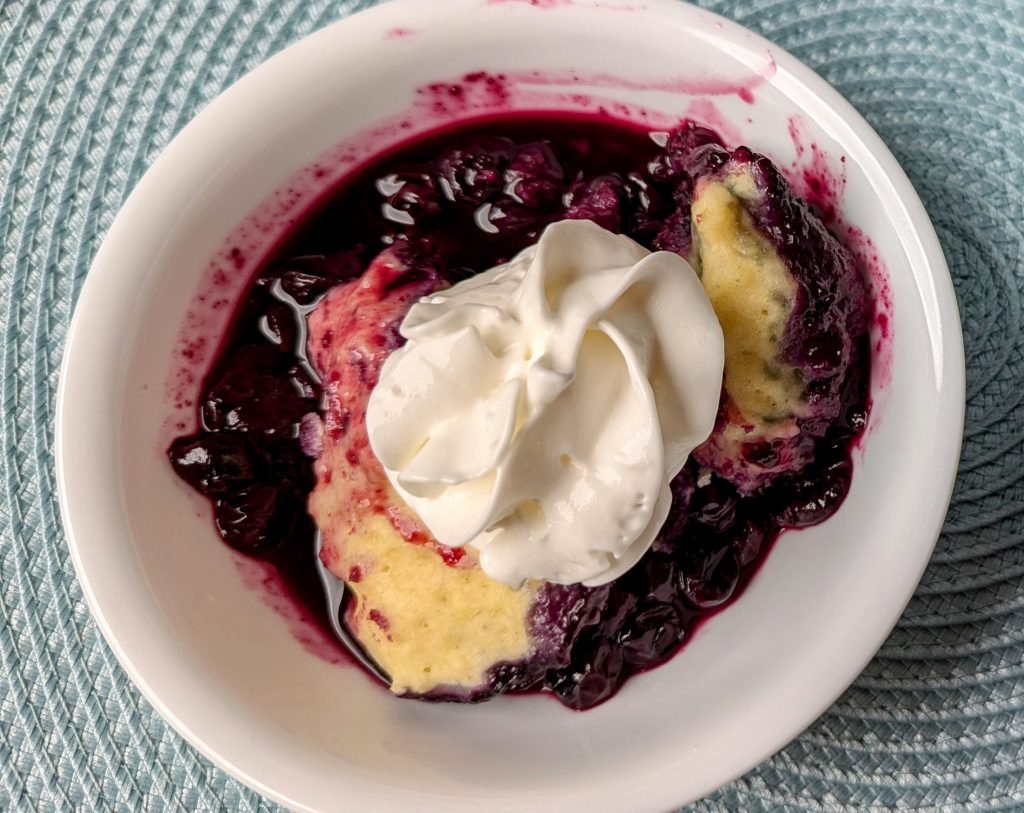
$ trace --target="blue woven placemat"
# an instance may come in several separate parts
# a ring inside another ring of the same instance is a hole
[[[703,4],[765,35],[817,69],[867,117],[900,159],[929,209],[953,271],[964,323],[968,365],[967,432],[956,496],[933,562],[898,628],[858,681],[816,724],[776,757],[698,805],[694,810],[1024,810],[1024,342],[1020,301],[1024,282],[1024,2],[1012,0],[710,0]],[[134,183],[169,140],[208,100],[250,68],[296,39],[369,3],[340,0],[0,0],[0,334],[3,446],[0,509],[0,811],[279,810],[199,757],[159,718],[126,679],[87,612],[69,560],[56,508],[52,429],[57,372],[71,309],[99,242]]]

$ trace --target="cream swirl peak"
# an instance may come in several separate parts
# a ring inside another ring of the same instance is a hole
[[[491,577],[516,587],[528,578],[560,583],[604,584],[628,570],[649,548],[670,510],[670,483],[690,454],[711,433],[719,405],[724,359],[722,330],[702,286],[688,262],[672,252],[650,252],[626,236],[616,235],[591,222],[568,220],[549,225],[538,241],[510,261],[415,303],[400,327],[407,343],[388,358],[368,404],[367,425],[370,442],[393,487],[443,545],[476,548],[482,569]]]

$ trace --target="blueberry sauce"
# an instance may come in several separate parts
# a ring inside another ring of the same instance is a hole
[[[200,389],[197,433],[175,439],[167,452],[176,472],[212,502],[217,529],[227,544],[274,567],[306,615],[328,630],[313,554],[315,529],[304,505],[314,484],[312,458],[318,454],[308,428],[322,408],[321,385],[305,354],[305,316],[331,286],[357,278],[381,250],[392,246],[409,268],[454,283],[506,260],[538,238],[545,225],[563,218],[588,218],[613,231],[625,233],[652,250],[690,251],[693,147],[722,141],[714,132],[685,123],[670,135],[590,115],[537,113],[491,117],[439,131],[388,150],[349,176],[305,215],[256,273]],[[572,588],[579,622],[558,666],[536,675],[514,665],[502,666],[495,680],[513,689],[546,688],[572,709],[592,708],[614,694],[628,676],[666,661],[690,638],[699,623],[740,595],[783,528],[817,524],[833,514],[848,493],[852,472],[849,450],[867,421],[868,356],[865,327],[844,357],[854,361],[832,378],[830,418],[805,439],[812,448],[806,469],[775,479],[751,495],[691,460],[673,483],[673,510],[653,547],[633,569],[609,585],[594,589]],[[802,205],[785,189],[779,198],[788,209]],[[815,350],[807,343],[790,348],[794,356]]]

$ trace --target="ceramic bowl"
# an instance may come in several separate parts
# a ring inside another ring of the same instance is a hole
[[[120,212],[95,258],[74,317],[60,383],[57,451],[61,505],[74,563],[96,621],[130,677],[168,722],[215,763],[267,796],[300,811],[659,811],[698,798],[774,753],[822,713],[853,680],[892,629],[919,579],[941,527],[957,464],[964,409],[963,349],[953,289],[935,233],[912,186],[877,134],[833,89],[790,55],[733,23],[674,0],[444,0],[395,0],[322,30],[263,64],[214,101],[160,155]],[[630,680],[613,700],[587,713],[573,713],[546,696],[503,698],[478,706],[434,705],[397,700],[357,671],[318,659],[293,619],[276,612],[256,573],[217,540],[207,506],[175,478],[163,452],[177,422],[188,423],[199,371],[184,362],[182,345],[195,338],[191,360],[202,366],[252,266],[306,204],[355,162],[397,140],[449,120],[518,108],[588,109],[657,123],[690,115],[772,157],[797,183],[811,171],[830,177],[842,230],[871,272],[878,310],[871,424],[856,453],[853,488],[839,513],[820,527],[784,534],[742,599],[711,620],[670,663]],[[223,254],[232,240],[245,240],[245,256]],[[456,82],[476,83],[469,94],[445,93]],[[219,303],[204,309],[215,276]]]

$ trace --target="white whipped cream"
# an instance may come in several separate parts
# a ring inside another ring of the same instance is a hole
[[[616,235],[589,221],[562,221],[547,227],[539,241],[508,262],[415,303],[400,327],[407,343],[387,359],[366,411],[369,439],[394,488],[443,545],[477,548],[483,572],[514,587],[529,579],[594,586],[608,582],[628,570],[651,545],[671,507],[670,483],[692,451],[712,430],[720,398],[724,357],[722,330],[702,286],[690,265],[676,253],[650,252],[627,237]]]

